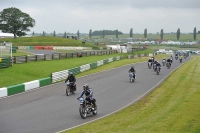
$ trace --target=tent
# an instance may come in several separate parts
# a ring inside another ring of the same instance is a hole
[[[0,33],[0,38],[14,38],[14,34],[10,33]]]

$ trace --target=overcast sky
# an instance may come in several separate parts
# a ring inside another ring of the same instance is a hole
[[[37,22],[34,28],[31,28],[31,32],[40,33],[44,31],[49,33],[55,30],[57,34],[66,32],[76,33],[78,30],[82,33],[88,33],[90,29],[95,30],[114,30],[118,29],[124,33],[129,33],[131,27],[133,29],[133,33],[143,33],[145,28],[147,28],[148,33],[154,33],[158,32],[162,29],[164,29],[164,32],[176,32],[179,27],[182,32],[193,32],[194,27],[196,27],[198,32],[200,25],[200,0],[0,0],[0,11],[6,8],[15,7],[28,14]]]

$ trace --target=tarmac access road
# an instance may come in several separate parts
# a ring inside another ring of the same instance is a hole
[[[141,63],[133,64],[136,70],[136,80],[134,83],[130,83],[129,80],[128,71],[132,65],[129,65],[94,74],[83,77],[77,78],[77,90],[74,95],[66,96],[65,92],[66,86],[64,82],[51,85],[41,88],[25,93],[13,96],[6,98],[0,99],[0,133],[53,133],[77,126],[105,116],[123,107],[139,98],[153,88],[168,75],[168,74],[181,65],[180,61],[175,59],[170,69],[166,68],[166,66],[162,66],[160,74],[158,76],[152,69],[148,69],[147,62]],[[86,119],[82,119],[79,113],[79,102],[77,100],[82,90],[82,86],[87,82],[92,89],[94,93],[94,97],[97,101],[98,111],[98,115],[89,115]],[[183,59],[183,63],[190,59],[188,57],[187,59]]]

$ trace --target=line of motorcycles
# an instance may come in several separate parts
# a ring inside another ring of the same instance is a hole
[[[88,116],[87,115],[91,114],[92,113],[94,115],[96,115],[98,111],[97,108],[97,104],[95,110],[93,110],[94,105],[91,103],[88,97],[81,97],[78,99],[80,104],[79,109],[80,116],[84,119]],[[69,96],[70,94],[74,94],[76,90],[76,88],[74,86],[74,82],[69,82],[69,81],[65,84],[67,85],[66,90],[66,95]]]

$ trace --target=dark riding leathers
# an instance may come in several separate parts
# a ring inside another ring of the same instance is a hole
[[[75,85],[76,80],[75,76],[71,75],[69,75],[65,81],[65,84],[69,79],[69,82],[73,82],[74,84],[74,88],[76,91],[76,83]]]
[[[150,59],[148,61],[148,67],[150,62],[152,66],[153,61],[154,60]]]
[[[85,93],[86,99],[87,100],[93,104],[94,105],[94,109],[96,109],[96,104],[95,103],[96,101],[93,97],[93,92],[91,88],[87,88],[89,89],[84,89],[80,95],[79,97],[82,97]]]
[[[167,59],[167,63],[168,61],[171,67],[171,59]]]
[[[157,62],[156,65],[156,70],[159,66],[159,72],[161,68],[161,64]]]

